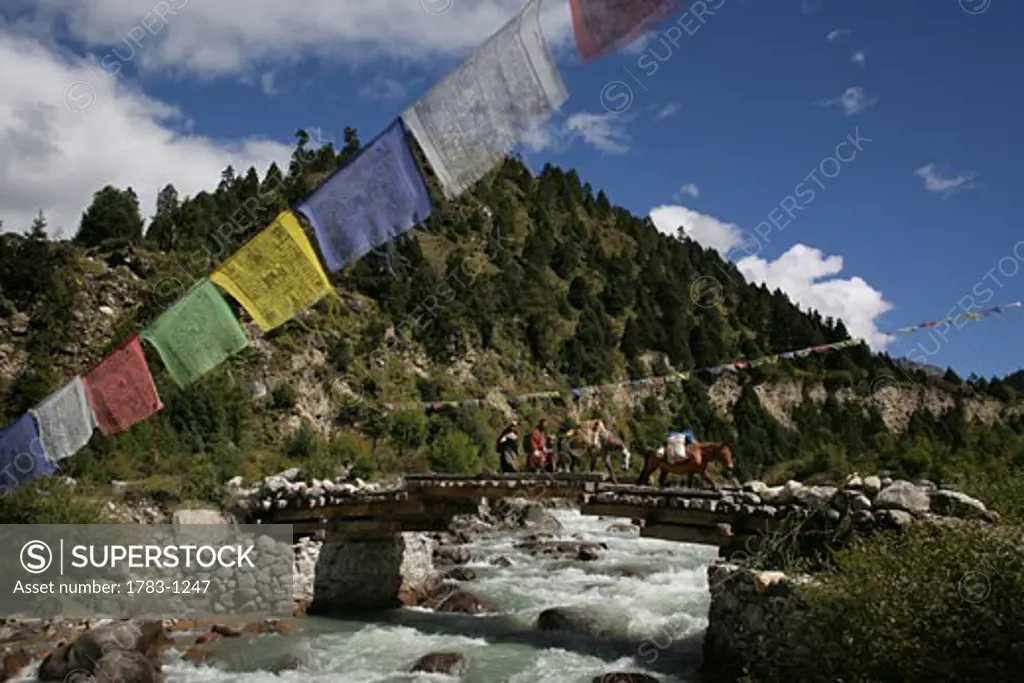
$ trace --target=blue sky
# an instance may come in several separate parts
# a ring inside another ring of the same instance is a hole
[[[842,2],[835,0],[707,0],[717,10],[698,21],[693,3],[626,49],[584,65],[573,53],[566,0],[545,0],[543,24],[571,96],[559,113],[524,144],[523,157],[536,169],[547,161],[578,169],[582,178],[669,233],[681,225],[689,235],[735,260],[748,278],[781,287],[799,303],[845,319],[852,331],[893,352],[967,373],[1004,374],[1022,366],[1013,340],[1024,332],[1024,314],[1018,311],[946,331],[944,340],[927,330],[889,341],[877,332],[1024,298],[1023,240],[1024,205],[1013,191],[1024,179],[1013,152],[1024,148],[1019,64],[1024,63],[1024,6],[1004,0],[925,0]],[[7,102],[0,105],[0,215],[6,230],[23,229],[39,207],[68,235],[93,191],[107,183],[137,188],[149,213],[159,187],[171,181],[185,194],[214,186],[221,168],[286,160],[296,128],[319,129],[324,138],[340,140],[342,127],[352,124],[368,141],[522,6],[521,0],[384,0],[372,3],[314,0],[301,12],[267,0],[226,0],[211,6],[188,0],[16,0],[0,13],[0,60],[11,65],[0,78]]]

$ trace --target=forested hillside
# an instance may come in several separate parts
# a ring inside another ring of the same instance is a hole
[[[435,203],[433,214],[415,230],[332,277],[338,295],[264,336],[235,305],[252,342],[247,349],[184,391],[174,384],[151,349],[147,349],[165,408],[156,416],[113,438],[95,434],[89,446],[61,466],[96,501],[112,479],[143,482],[146,491],[172,497],[218,498],[224,482],[238,473],[251,478],[294,463],[328,476],[343,462],[361,475],[418,470],[476,470],[494,465],[493,439],[510,409],[501,396],[660,374],[835,342],[849,337],[843,323],[797,308],[781,292],[748,285],[734,267],[686,237],[661,235],[647,219],[633,216],[570,171],[548,166],[536,177],[517,159],[510,159],[456,201],[445,201],[425,166]],[[792,476],[860,468],[944,479],[1005,471],[1024,459],[1024,426],[1017,395],[1024,392],[1022,378],[963,381],[950,371],[939,380],[922,371],[906,371],[862,346],[715,377],[707,375],[649,390],[517,406],[523,418],[603,415],[638,449],[651,447],[668,427],[692,427],[700,439],[729,441],[745,476]],[[313,148],[302,130],[289,168],[239,174],[229,167],[216,190],[182,198],[171,185],[162,189],[152,217],[130,187],[98,190],[72,241],[52,241],[42,213],[27,236],[0,235],[0,418],[8,422],[92,364],[139,326],[148,323],[289,205],[305,197],[333,168],[359,150],[357,133],[346,128],[344,149]],[[9,520],[25,519],[61,480],[55,479],[22,487],[1,504]],[[488,394],[495,406],[387,412],[381,402],[456,400]]]

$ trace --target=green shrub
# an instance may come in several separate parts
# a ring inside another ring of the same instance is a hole
[[[777,633],[781,665],[764,680],[779,681],[818,681],[931,683],[935,681],[980,682],[1017,680],[1024,658],[1024,561],[1019,550],[1020,528],[997,528],[979,523],[965,523],[954,528],[918,524],[902,535],[884,534],[836,553],[834,569],[820,576],[821,584],[797,589],[805,607],[786,623],[785,633]]]
[[[433,440],[428,449],[427,459],[431,470],[438,473],[474,473],[482,471],[478,447],[467,434],[457,431],[450,431]]]

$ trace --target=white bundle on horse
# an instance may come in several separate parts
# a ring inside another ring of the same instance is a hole
[[[659,450],[659,454],[667,458],[668,462],[679,462],[687,458],[686,445],[686,439],[685,435],[672,433],[666,439],[665,446]]]

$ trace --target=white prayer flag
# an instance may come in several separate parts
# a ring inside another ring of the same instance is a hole
[[[92,435],[95,425],[92,409],[82,379],[77,376],[64,387],[51,395],[31,411],[37,422],[45,454],[55,461],[71,456],[87,444]]]
[[[453,198],[463,192],[499,163],[522,136],[548,119],[569,96],[542,35],[540,24],[540,0],[530,0],[526,7],[489,39],[463,63],[402,114],[403,120],[418,142],[440,181],[447,197]]]

